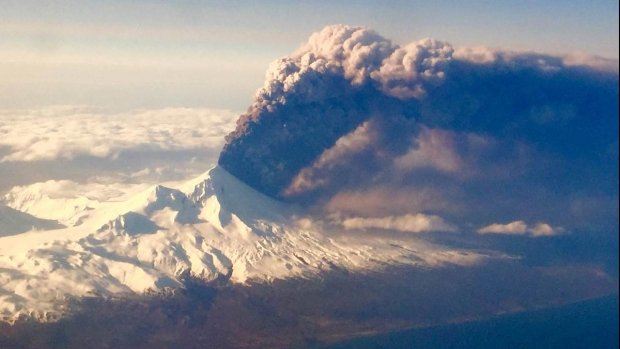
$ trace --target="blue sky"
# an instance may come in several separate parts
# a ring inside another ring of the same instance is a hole
[[[88,104],[120,109],[168,107],[172,106],[228,108],[241,111],[248,105],[255,90],[262,85],[265,71],[270,62],[294,50],[313,32],[328,24],[339,23],[368,26],[400,44],[425,37],[432,37],[449,42],[455,46],[485,46],[517,50],[530,50],[548,53],[568,53],[578,51],[618,59],[618,1],[608,1],[388,1],[248,1],[16,1],[8,0],[0,9],[0,98],[0,108],[24,108],[54,104]]]

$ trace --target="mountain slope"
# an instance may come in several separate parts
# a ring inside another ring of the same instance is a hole
[[[255,191],[218,166],[175,189],[159,185],[150,188],[125,201],[104,203],[84,217],[80,226],[44,232],[32,232],[1,238],[0,243],[0,314],[7,322],[27,314],[39,319],[53,319],[62,314],[66,298],[93,295],[113,295],[159,291],[169,287],[181,287],[188,276],[209,282],[224,277],[235,283],[254,281],[264,282],[293,277],[312,277],[333,269],[372,270],[398,264],[429,266],[448,264],[466,265],[476,263],[488,256],[475,252],[441,247],[407,235],[376,240],[366,235],[348,234],[301,224],[298,209],[276,201]]]
[[[0,237],[12,235],[21,233],[32,230],[48,230],[61,228],[64,226],[53,220],[41,219],[26,213],[24,213],[4,205],[0,205]]]

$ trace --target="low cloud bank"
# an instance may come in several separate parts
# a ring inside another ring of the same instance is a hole
[[[114,158],[124,151],[138,151],[142,150],[155,151],[165,150],[210,149],[219,150],[223,144],[223,136],[234,128],[235,113],[225,110],[174,108],[152,110],[139,110],[121,113],[112,113],[98,108],[78,106],[59,106],[28,110],[0,110],[0,147],[4,148],[0,158],[1,163],[51,160],[69,160],[82,156],[101,158]]]

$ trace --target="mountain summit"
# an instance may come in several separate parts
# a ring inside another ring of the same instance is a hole
[[[385,239],[379,239],[344,231],[328,224],[309,224],[309,219],[302,217],[299,208],[281,203],[254,190],[220,167],[215,167],[198,177],[175,188],[160,185],[154,186],[124,201],[103,203],[83,217],[79,225],[61,229],[28,232],[3,238],[0,247],[0,312],[4,320],[11,321],[21,316],[29,315],[41,320],[53,320],[62,314],[65,303],[69,298],[93,295],[106,296],[161,291],[171,288],[182,288],[187,277],[200,279],[207,283],[225,278],[234,283],[263,282],[294,277],[311,278],[334,269],[356,271],[379,269],[390,264],[434,266],[450,263],[463,265],[479,262],[484,256],[479,253],[437,246],[407,234]]]

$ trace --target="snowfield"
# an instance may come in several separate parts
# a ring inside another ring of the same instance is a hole
[[[0,208],[0,308],[0,320],[11,322],[26,315],[42,321],[54,321],[66,312],[66,301],[72,297],[93,296],[118,296],[183,287],[183,280],[189,276],[202,279],[207,282],[226,277],[232,283],[267,282],[277,279],[296,277],[310,278],[335,268],[357,271],[377,270],[390,265],[402,264],[430,267],[448,264],[471,265],[497,255],[445,247],[430,243],[413,234],[400,234],[395,237],[377,239],[357,231],[343,231],[327,224],[314,224],[297,208],[276,201],[255,191],[219,167],[215,167],[197,178],[173,187],[158,185],[127,198],[103,201],[81,198],[69,200],[38,196],[28,192],[10,192],[4,199],[6,206]],[[15,209],[30,210],[30,214]]]

